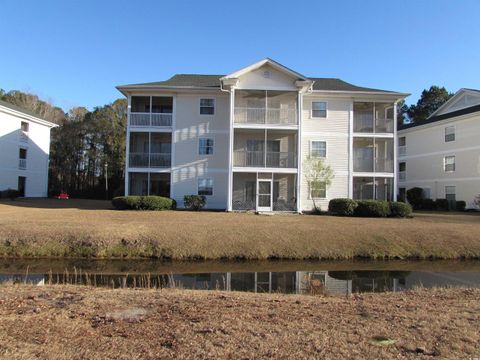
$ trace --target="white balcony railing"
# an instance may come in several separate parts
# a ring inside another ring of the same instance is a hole
[[[149,168],[147,167],[154,168],[167,168],[171,166],[171,153],[129,153],[129,167],[136,167],[143,168],[141,167]]]
[[[374,171],[376,172],[380,172],[393,173],[394,169],[394,164],[393,159],[383,158],[378,158],[378,156],[375,160],[375,166]]]
[[[167,127],[172,125],[172,113],[130,113],[130,126],[134,126],[145,127],[149,126],[156,127]]]
[[[26,169],[27,165],[27,160],[25,159],[19,159],[19,169],[24,170]]]
[[[234,114],[234,123],[239,124],[256,124],[279,125],[297,125],[297,112],[295,108],[262,108],[240,107],[235,107]]]
[[[400,171],[398,174],[399,181],[405,181],[406,179],[406,172],[404,171]]]
[[[373,117],[362,116],[362,114],[356,115],[354,113],[354,132],[365,133],[394,133],[394,120],[385,118],[378,118],[374,121]]]
[[[408,153],[407,152],[406,146],[399,146],[398,149],[398,155],[400,156],[404,156]]]
[[[394,164],[393,159],[382,158],[362,157],[358,156],[354,158],[354,162],[353,166],[355,172],[378,172],[393,173],[394,168]]]
[[[263,151],[234,150],[234,166],[239,167],[256,167],[279,168],[295,168],[297,163],[297,157],[295,152],[268,152],[266,153]]]

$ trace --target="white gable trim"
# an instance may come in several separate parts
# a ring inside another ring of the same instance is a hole
[[[441,113],[449,113],[448,109],[451,106],[464,95],[470,95],[479,98],[479,103],[480,105],[480,93],[478,92],[463,88],[461,88],[455,93],[453,97],[452,97],[428,117],[430,118]],[[460,110],[466,108],[473,106],[474,105],[467,105],[467,106],[455,109],[451,111],[455,111]]]
[[[221,78],[221,81],[225,79],[232,78],[237,78],[247,73],[255,70],[267,64],[271,66],[279,71],[284,73],[294,78],[297,78],[301,80],[308,81],[312,81],[300,73],[294,71],[275,61],[266,57],[265,59],[259,61],[253,64],[239,70],[226,76]]]

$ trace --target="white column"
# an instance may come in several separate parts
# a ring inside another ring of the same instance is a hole
[[[127,197],[129,194],[129,170],[128,172],[129,166],[129,157],[130,151],[129,147],[130,141],[130,123],[131,101],[131,97],[132,96],[128,95],[127,102],[127,120],[126,141],[126,148],[125,169],[125,186],[124,193]]]
[[[397,201],[397,194],[398,188],[397,190],[398,178],[398,173],[397,154],[398,148],[397,127],[397,101],[396,103],[395,101],[393,110],[394,114],[393,113],[394,121],[394,160],[393,158],[394,168],[393,189],[393,201]]]
[[[175,134],[176,126],[176,95],[173,95],[173,103],[172,118],[171,141],[171,155],[170,178],[170,195],[169,193],[170,198],[174,198],[175,194],[174,189],[174,176],[173,171],[175,163],[176,141],[176,132]]]
[[[348,146],[348,198],[353,198],[353,131],[354,113],[353,108],[354,106],[353,101],[353,99],[350,105],[349,118]]]
[[[233,154],[234,130],[233,126],[234,120],[235,93],[235,90],[232,86],[230,93],[230,119],[229,148],[228,179],[228,183],[227,206],[227,211],[232,211],[232,203],[233,181]]]
[[[303,95],[301,91],[299,91],[297,97],[297,103],[298,101],[297,108],[298,112],[297,117],[298,128],[297,133],[297,181],[296,185],[297,187],[296,192],[297,192],[296,196],[297,200],[297,212],[300,213],[302,212],[302,185],[301,187],[302,181],[302,125],[303,103]]]

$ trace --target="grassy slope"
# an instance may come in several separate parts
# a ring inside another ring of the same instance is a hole
[[[170,257],[174,259],[195,259],[243,258],[252,259],[279,258],[345,259],[355,257],[380,258],[429,258],[480,258],[480,217],[476,215],[422,214],[412,219],[373,219],[299,215],[260,216],[245,214],[202,212],[140,212],[111,210],[108,203],[100,201],[19,200],[15,202],[5,201],[0,203],[0,256],[111,257]]]
[[[0,358],[42,358],[61,359],[80,358],[99,359],[218,358],[263,358],[382,359],[417,358],[416,349],[423,348],[425,359],[435,355],[444,358],[467,359],[480,356],[478,325],[480,321],[480,290],[437,289],[412,291],[405,293],[367,294],[344,298],[316,297],[312,296],[164,290],[115,290],[80,287],[61,287],[1,286],[0,291]],[[381,337],[391,341],[380,343]]]

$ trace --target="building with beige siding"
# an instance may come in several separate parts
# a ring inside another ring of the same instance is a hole
[[[455,207],[455,201],[462,200],[466,202],[468,208],[478,208],[478,203],[480,192],[480,91],[471,89],[460,89],[454,96],[436,111],[424,122],[417,124],[410,124],[402,126],[398,132],[398,178],[399,196],[404,197],[407,190],[414,187],[422,187],[425,198],[438,199],[448,199],[451,207]]]
[[[339,79],[307,77],[268,58],[228,75],[212,75],[178,74],[165,81],[127,85],[117,87],[128,99],[128,114],[126,180],[125,184],[126,194],[153,194],[173,197],[181,207],[184,195],[197,194],[207,196],[207,208],[234,211],[250,210],[261,211],[307,211],[313,208],[313,198],[325,210],[330,199],[341,197],[391,200],[396,198],[396,104],[409,94],[355,86]],[[331,186],[326,188],[324,183],[308,183],[302,171],[305,161],[309,156],[322,157],[332,168],[335,176]]]

